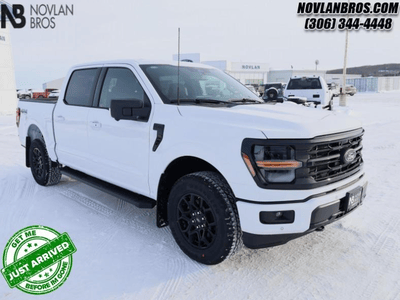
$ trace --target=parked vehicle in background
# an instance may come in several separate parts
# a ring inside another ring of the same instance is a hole
[[[262,98],[266,101],[267,100],[275,100],[279,98],[279,97],[283,97],[285,88],[286,87],[286,83],[276,82],[272,83],[268,83],[264,85],[264,91],[265,91]]]
[[[59,90],[54,90],[48,95],[48,99],[54,99],[52,100],[57,99],[58,99],[60,92]]]
[[[31,99],[33,95],[33,90],[31,89],[27,89],[29,90],[21,90],[19,94],[19,99]]]
[[[351,95],[349,96],[354,96],[357,92],[357,88],[353,85],[346,85],[346,94]]]
[[[260,97],[262,97],[265,92],[265,86],[264,84],[261,84],[257,85],[257,90]]]
[[[340,94],[340,86],[338,85],[334,82],[329,82],[331,83],[327,83],[328,87],[332,92],[333,97],[338,97]]]
[[[49,94],[53,91],[57,89],[47,89],[43,91],[34,91],[32,94],[32,98],[35,99],[43,99],[48,98]]]
[[[256,88],[252,85],[245,85],[248,89],[256,95],[259,96],[259,94]]]
[[[316,230],[322,231],[324,226],[342,218],[362,204],[366,194],[367,180],[363,170],[362,141],[364,131],[360,122],[344,114],[333,114],[327,111],[311,109],[287,102],[277,105],[264,102],[236,80],[222,71],[206,65],[181,62],[178,70],[177,62],[124,60],[83,64],[70,69],[57,101],[19,101],[16,118],[20,141],[25,150],[26,166],[31,168],[32,176],[39,185],[46,186],[58,184],[64,174],[102,190],[139,207],[149,209],[157,205],[156,221],[158,227],[170,226],[172,234],[182,251],[197,262],[216,265],[234,254],[243,244],[251,249],[280,245]],[[69,187],[66,183],[60,189]]]
[[[17,98],[21,98],[21,94],[25,91],[22,89],[18,89],[16,90],[17,96]]]
[[[325,81],[321,76],[305,77],[295,77],[291,77],[286,88],[284,92],[284,96],[288,98],[291,97],[302,97],[307,98],[307,102],[313,102],[317,107],[330,109],[331,110],[333,106],[333,93],[328,87]]]

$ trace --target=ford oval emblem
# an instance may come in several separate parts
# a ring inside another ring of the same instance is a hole
[[[343,157],[343,161],[346,163],[350,163],[354,161],[356,157],[356,151],[353,149],[349,149],[345,151]]]

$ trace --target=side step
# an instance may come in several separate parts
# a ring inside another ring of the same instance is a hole
[[[130,191],[109,183],[68,167],[61,168],[62,174],[73,178],[86,184],[118,198],[122,200],[132,204],[140,208],[152,208],[156,205],[156,201],[152,199],[147,197]]]

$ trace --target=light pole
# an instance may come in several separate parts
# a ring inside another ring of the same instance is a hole
[[[317,59],[315,62],[316,68],[316,72],[317,70],[317,68],[319,64],[319,60]]]
[[[346,92],[346,75],[347,63],[348,43],[348,29],[346,29],[345,43],[344,62],[343,72],[342,85],[340,96],[339,105],[341,106],[345,106],[347,105]],[[347,15],[347,20],[348,20],[349,19],[349,15]],[[350,0],[348,1],[350,4]],[[347,21],[346,20],[346,25],[347,23]]]

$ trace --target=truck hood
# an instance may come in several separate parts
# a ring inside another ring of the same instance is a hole
[[[191,119],[195,122],[203,122],[209,124],[215,124],[216,128],[222,125],[234,127],[249,128],[262,131],[267,138],[311,138],[322,135],[338,133],[356,129],[362,127],[361,122],[348,116],[343,112],[328,111],[317,108],[306,107],[291,103],[284,103],[275,105],[267,104],[238,105],[230,108],[225,107],[221,108],[190,105],[186,106],[182,105],[177,108],[183,117]]]

